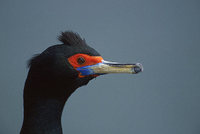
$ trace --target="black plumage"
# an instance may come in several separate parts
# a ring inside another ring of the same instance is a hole
[[[30,69],[27,77],[24,89],[24,117],[23,126],[21,130],[21,134],[62,134],[61,121],[61,116],[64,105],[68,97],[79,87],[87,84],[90,80],[94,78],[93,76],[89,76],[82,78],[77,77],[78,73],[72,67],[66,59],[71,56],[77,53],[82,53],[87,54],[93,56],[99,56],[100,54],[92,48],[88,46],[84,40],[80,38],[78,34],[71,32],[65,32],[58,38],[63,44],[51,46],[39,55],[35,56],[30,60],[29,65]]]
[[[27,78],[25,83],[24,90],[24,118],[23,123],[20,134],[62,134],[61,117],[64,105],[70,95],[79,87],[87,84],[91,80],[99,75],[110,73],[137,73],[142,71],[142,67],[140,63],[132,64],[121,64],[113,62],[104,61],[98,52],[86,44],[85,40],[80,37],[77,33],[72,32],[64,32],[57,38],[63,43],[61,44],[52,46],[48,48],[40,54],[34,56],[29,62],[29,70]]]

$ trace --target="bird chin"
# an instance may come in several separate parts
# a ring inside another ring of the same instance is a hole
[[[82,86],[87,85],[89,82],[91,80],[97,77],[93,75],[87,75],[89,76],[80,77],[82,78],[79,77],[76,81],[79,85],[79,87]]]

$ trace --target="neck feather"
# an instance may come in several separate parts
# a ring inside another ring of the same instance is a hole
[[[62,134],[61,119],[61,117],[63,109],[65,103],[64,99],[62,102],[61,100],[49,99],[43,100],[39,99],[32,102],[24,102],[24,118],[23,125],[21,130],[21,134],[44,134]]]
[[[53,81],[48,81],[42,82],[42,83],[37,80],[34,80],[30,77],[28,77],[25,84],[24,93],[24,118],[22,128],[20,134],[62,134],[61,117],[64,105],[68,98],[71,94],[76,88],[69,88],[69,86],[65,85],[61,85],[60,83],[53,83]],[[68,87],[68,89],[64,88]]]
[[[41,71],[38,72],[37,68],[33,68],[31,67],[28,74],[25,85],[24,90],[24,118],[22,128],[20,134],[62,134],[61,119],[62,112],[64,107],[65,103],[71,94],[79,87],[83,85],[86,85],[89,81],[90,80],[94,78],[95,77],[89,77],[82,79],[70,78],[66,78],[61,76],[57,77],[48,76],[48,73],[41,73]]]

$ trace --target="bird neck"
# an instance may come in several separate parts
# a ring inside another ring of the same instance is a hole
[[[24,102],[24,118],[23,125],[21,130],[21,134],[26,134],[24,133],[33,134],[47,134],[45,133],[52,134],[62,134],[61,119],[61,117],[63,109],[65,102],[64,100],[48,99],[35,99],[37,100],[26,102],[28,101]]]
[[[25,84],[24,93],[24,118],[22,128],[20,134],[62,134],[61,117],[64,105],[68,98],[73,92],[76,88],[70,88],[70,87],[66,85],[62,85],[61,83],[55,83],[55,81],[45,81],[41,79],[35,79],[32,77],[28,76]]]

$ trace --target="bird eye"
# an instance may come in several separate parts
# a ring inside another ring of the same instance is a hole
[[[85,59],[83,57],[79,57],[77,60],[78,64],[81,65],[85,63]]]

